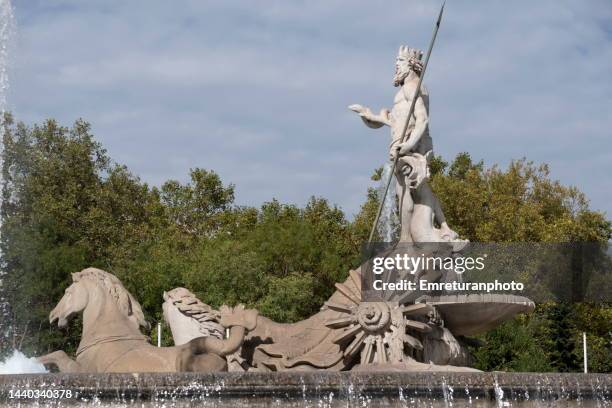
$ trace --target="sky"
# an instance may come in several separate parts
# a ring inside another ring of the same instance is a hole
[[[369,176],[386,161],[389,129],[369,130],[347,106],[356,102],[376,110],[390,106],[396,90],[392,83],[395,56],[401,43],[426,50],[439,6],[438,1],[233,1],[13,0],[17,28],[10,60],[9,108],[17,119],[33,125],[51,117],[68,126],[81,117],[91,123],[94,134],[116,162],[126,165],[144,181],[156,186],[171,178],[187,182],[190,167],[216,170],[224,182],[236,184],[236,204],[257,206],[272,199],[303,205],[312,195],[325,197],[342,208],[350,218],[364,201],[367,188],[374,185]],[[469,152],[474,159],[503,166],[520,157],[550,165],[552,177],[585,192],[593,208],[612,215],[612,3],[608,0],[493,1],[449,0],[425,79],[430,95],[430,129],[436,153],[450,161],[459,152]]]

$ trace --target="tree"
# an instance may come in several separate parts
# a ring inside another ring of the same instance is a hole
[[[172,180],[164,183],[161,189],[161,199],[167,210],[168,216],[173,223],[187,233],[193,235],[212,234],[220,229],[223,219],[224,212],[230,208],[234,199],[234,185],[224,187],[219,176],[214,172],[201,169],[192,169],[190,173],[191,183],[183,186],[177,181]]]
[[[586,197],[574,187],[566,187],[551,179],[547,165],[536,166],[524,159],[512,162],[505,172],[496,166],[486,169],[481,162],[475,164],[467,153],[460,153],[450,166],[440,158],[434,158],[432,187],[439,198],[450,225],[463,236],[477,242],[598,242],[604,245],[586,245],[590,250],[588,257],[591,263],[598,261],[600,270],[609,270],[610,257],[606,252],[608,242],[612,236],[612,225],[604,214],[589,209]],[[608,304],[560,303],[539,305],[532,318],[520,317],[489,332],[481,337],[489,344],[475,353],[478,367],[487,370],[534,370],[575,371],[581,366],[581,331],[588,327],[591,351],[591,368],[609,372],[612,364],[612,336],[609,316],[612,309]],[[578,252],[585,246],[576,244],[568,247]],[[591,324],[604,321],[607,316],[607,324]]]
[[[92,137],[88,123],[79,120],[70,128],[62,127],[52,120],[30,128],[21,123],[15,124],[10,116],[5,116],[3,144],[2,229],[1,244],[3,259],[3,290],[9,306],[7,323],[11,339],[9,345],[38,353],[61,347],[72,349],[76,346],[80,334],[77,323],[69,329],[67,347],[63,334],[49,328],[48,314],[71,282],[70,273],[91,266],[108,268],[115,253],[114,249],[125,240],[144,235],[149,227],[156,224],[155,217],[160,211],[159,198],[123,167],[112,164],[105,151]]]

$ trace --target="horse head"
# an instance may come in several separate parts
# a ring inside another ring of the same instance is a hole
[[[49,316],[49,320],[52,325],[57,319],[59,327],[65,327],[70,319],[75,315],[82,312],[87,307],[89,300],[89,291],[84,282],[75,280],[75,274],[72,274],[74,282],[65,290],[65,293],[61,300],[51,312]]]
[[[175,345],[179,345],[184,344],[195,338],[212,336],[216,338],[223,339],[225,330],[219,323],[219,319],[218,312],[202,302],[191,292],[184,288],[176,288],[168,292],[164,292],[163,297],[165,301],[162,306],[164,318],[169,325],[172,333]]]
[[[73,315],[83,312],[91,303],[91,306],[100,305],[107,300],[111,302],[113,310],[126,318],[130,326],[137,330],[141,326],[148,328],[149,326],[145,319],[140,305],[123,286],[117,277],[100,269],[92,268],[87,268],[81,271],[72,274],[73,283],[67,288],[63,297],[50,314],[49,319],[52,324],[57,319],[59,327],[64,327]]]

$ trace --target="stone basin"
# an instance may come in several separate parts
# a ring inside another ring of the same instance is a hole
[[[535,305],[529,298],[513,295],[489,294],[463,294],[461,295],[427,296],[419,298],[417,302],[434,305],[442,315],[445,326],[455,335],[461,335],[468,336],[482,333],[491,329],[521,313],[528,313],[534,310]]]

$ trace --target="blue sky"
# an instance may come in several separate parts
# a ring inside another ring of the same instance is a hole
[[[17,34],[11,60],[9,106],[17,118],[31,124],[52,116],[66,125],[81,117],[92,123],[94,133],[116,161],[125,165],[147,182],[157,185],[170,178],[186,181],[189,167],[215,169],[226,183],[235,183],[238,204],[258,205],[273,198],[302,205],[312,195],[323,196],[342,207],[351,217],[363,201],[372,171],[385,162],[389,131],[367,129],[346,106],[356,102],[377,109],[391,104],[394,57],[400,44],[426,48],[438,7],[435,1],[224,1],[14,0]],[[448,160],[464,150],[485,164],[506,166],[511,159],[523,158],[550,164],[552,176],[587,193],[593,208],[612,214],[612,79],[612,3],[608,1],[449,1],[425,82],[431,93],[431,132],[436,152]]]

